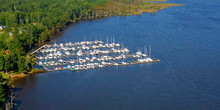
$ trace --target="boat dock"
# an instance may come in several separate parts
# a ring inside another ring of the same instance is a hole
[[[36,62],[36,64],[40,66],[46,70],[47,71],[54,71],[69,70],[73,71],[86,70],[100,68],[115,66],[122,66],[139,64],[150,63],[159,62],[160,60],[159,59],[151,58],[151,46],[149,49],[149,54],[147,54],[147,49],[143,52],[138,50],[137,52],[132,54],[130,50],[122,45],[118,43],[113,42],[111,43],[103,43],[105,42],[98,40],[94,40],[96,41],[84,41],[72,43],[73,42],[66,43],[62,43],[58,44],[54,43],[53,45],[47,45],[49,44],[44,45],[30,54],[35,54]]]
[[[34,51],[30,53],[33,54],[38,51],[45,47],[45,45],[42,46]]]

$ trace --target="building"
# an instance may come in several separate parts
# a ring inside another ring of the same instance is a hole
[[[2,29],[6,27],[7,26],[0,26],[0,31],[4,30]]]

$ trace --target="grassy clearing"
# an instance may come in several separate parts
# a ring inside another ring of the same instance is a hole
[[[143,12],[152,13],[156,13],[159,9],[160,10],[173,6],[184,6],[182,4],[178,4],[166,3],[158,3],[150,2],[147,2],[143,3],[140,5],[142,13]]]
[[[167,0],[141,0],[139,1],[146,2],[167,2]]]
[[[164,3],[156,3],[159,2],[167,2],[167,0],[144,0],[126,1],[120,1],[114,0],[108,3],[104,6],[100,6],[96,7],[96,12],[98,16],[112,16],[117,15],[121,16],[134,15],[139,15],[143,12],[151,13],[155,13],[159,10],[160,10],[173,6],[184,6],[180,4]]]
[[[35,68],[29,73],[44,73],[46,71],[42,70],[38,69],[39,68]]]
[[[4,73],[5,72],[0,72],[0,73],[4,79],[9,79],[9,75]]]

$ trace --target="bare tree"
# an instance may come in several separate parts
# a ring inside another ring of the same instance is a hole
[[[14,105],[15,105],[14,101],[16,97],[16,95],[14,91],[12,90],[14,89],[10,89],[9,98],[10,98],[7,104],[6,105],[6,110],[13,110]]]

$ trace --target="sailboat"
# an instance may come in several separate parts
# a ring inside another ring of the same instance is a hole
[[[81,49],[77,52],[77,56],[81,57],[83,54]]]

